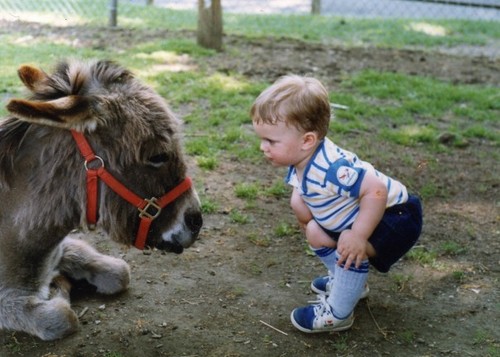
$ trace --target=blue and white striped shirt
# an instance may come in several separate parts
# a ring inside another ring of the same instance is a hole
[[[359,196],[361,184],[366,172],[371,171],[386,184],[388,192],[387,207],[406,202],[408,198],[407,188],[398,181],[391,178],[378,171],[370,164],[359,159],[354,153],[344,150],[336,145],[326,137],[318,148],[305,169],[302,183],[298,177],[295,167],[289,166],[286,182],[297,189],[316,221],[325,228],[334,232],[340,232],[350,227],[358,215],[359,209]]]

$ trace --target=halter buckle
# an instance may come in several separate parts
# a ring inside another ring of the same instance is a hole
[[[139,212],[139,217],[143,218],[147,218],[153,220],[157,218],[161,212],[162,208],[157,203],[157,198],[154,197],[150,199],[144,199],[145,202],[147,202],[146,206],[142,208],[139,207],[138,209],[140,213]],[[148,210],[151,208],[156,210],[156,212],[150,213]]]

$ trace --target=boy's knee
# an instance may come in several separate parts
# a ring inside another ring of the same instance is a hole
[[[307,224],[305,232],[308,243],[311,247],[315,248],[328,247],[332,248],[336,247],[336,243],[333,239],[328,236],[315,220],[312,220]]]

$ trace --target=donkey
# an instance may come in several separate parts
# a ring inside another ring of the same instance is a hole
[[[181,141],[180,122],[157,93],[134,77],[131,72],[111,61],[87,61],[68,60],[58,63],[50,74],[32,66],[22,66],[17,73],[31,94],[27,99],[13,99],[6,105],[10,114],[0,122],[0,328],[25,332],[46,340],[60,339],[78,330],[78,317],[70,307],[69,294],[72,280],[86,280],[104,294],[114,294],[127,289],[131,271],[126,261],[101,254],[84,241],[66,236],[72,229],[98,224],[114,241],[127,245],[135,245],[140,249],[147,247],[178,253],[191,246],[198,237],[202,222],[199,198],[189,179]]]

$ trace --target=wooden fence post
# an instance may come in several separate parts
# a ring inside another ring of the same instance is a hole
[[[109,16],[109,26],[112,27],[116,27],[117,25],[117,16],[118,0],[110,0],[110,4],[109,9],[110,7]]]
[[[221,0],[198,0],[198,18],[197,39],[197,43],[201,46],[207,48],[214,49],[218,51],[222,51],[222,37],[223,33],[222,14]]]

